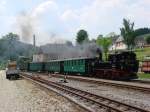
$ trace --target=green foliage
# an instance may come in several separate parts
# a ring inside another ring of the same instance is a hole
[[[30,57],[32,54],[32,47],[33,49],[32,45],[23,43],[20,41],[19,40],[19,36],[16,34],[10,33],[4,36],[0,39],[0,68],[1,68],[5,67],[5,62],[6,64],[7,60],[17,60],[19,56],[25,56]]]
[[[4,70],[6,67],[6,61],[2,60],[1,62],[0,60],[0,70]]]
[[[146,37],[146,40],[147,44],[150,44],[150,35]]]
[[[136,29],[134,33],[135,36],[138,36],[150,33],[150,29],[148,28],[138,28],[140,29]]]
[[[13,53],[14,49],[14,45],[15,43],[13,42],[19,41],[19,36],[16,34],[10,33],[2,37],[2,39],[7,41],[8,45],[7,44],[8,50],[7,48],[8,52],[9,58],[11,60],[16,60],[17,58],[16,54]]]
[[[139,80],[140,79],[150,79],[150,74],[142,73],[138,73]]]
[[[129,22],[131,21],[124,19],[123,20],[123,26],[124,27],[120,28],[121,34],[124,40],[124,42],[127,46],[129,51],[130,50],[134,48],[133,47],[135,46],[135,39],[136,37],[134,33],[134,22],[132,23]]]
[[[148,48],[144,48],[140,49],[142,48],[136,49],[135,48],[135,52],[137,56],[137,59],[141,61],[143,60],[145,56],[149,56],[150,54],[149,50],[150,52],[150,48],[146,47]]]
[[[76,41],[78,44],[82,44],[84,41],[88,41],[89,39],[88,40],[88,35],[87,31],[83,30],[80,30],[77,34]]]
[[[73,45],[71,41],[66,41],[66,45],[70,46],[74,46]]]
[[[14,41],[19,41],[19,35],[12,33],[10,33],[6,35],[1,38],[11,41],[9,42]]]
[[[102,47],[105,54],[106,61],[107,59],[107,55],[109,48],[109,47],[112,43],[112,42],[111,38],[106,37],[102,38],[104,37],[98,37],[96,41],[97,45],[98,45]]]

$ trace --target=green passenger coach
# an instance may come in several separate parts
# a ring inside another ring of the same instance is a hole
[[[77,59],[72,59],[64,60],[64,73],[71,74],[86,75],[88,75],[93,72],[92,66],[93,66],[92,62],[94,62],[92,61],[96,59],[90,58],[79,58]]]
[[[58,72],[56,73],[63,73],[63,61],[57,60],[51,60],[53,61],[46,62],[45,65],[45,70],[52,73]]]
[[[30,63],[29,64],[29,71],[37,71],[41,72],[44,71],[44,64],[45,66],[44,62],[32,62]]]

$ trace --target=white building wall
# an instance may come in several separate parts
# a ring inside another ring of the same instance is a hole
[[[121,50],[123,50],[127,48],[127,46],[122,42],[120,42],[119,45],[116,46],[116,49]]]
[[[111,45],[109,49],[110,51],[115,50],[122,50],[127,49],[127,46],[123,43],[118,44],[114,43],[116,44]]]
[[[113,45],[111,45],[109,49],[110,51],[115,50],[122,50],[127,49],[127,47],[125,43],[124,45],[123,38],[120,36]]]
[[[33,55],[33,62],[45,62],[47,60],[47,56],[43,54],[35,54],[37,55]]]

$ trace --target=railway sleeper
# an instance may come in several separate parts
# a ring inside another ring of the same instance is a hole
[[[53,82],[47,81],[43,79],[39,78],[38,79],[36,78],[32,78],[35,79],[37,81],[38,81],[53,87],[53,88],[57,88],[57,89],[62,91],[64,89],[66,91],[70,92],[74,95],[79,96],[77,97],[81,97],[90,101],[91,102],[92,100],[92,102],[101,106],[105,108],[110,108],[111,110],[112,112],[112,110],[118,112],[124,112],[124,110],[117,108],[119,107],[114,106],[116,107],[110,106],[109,105],[99,101],[96,101],[95,99],[87,97],[88,96],[83,96],[83,94],[80,94],[73,91],[76,90],[75,88],[71,89],[71,87],[66,87],[68,86],[63,85]],[[125,105],[120,103],[120,108],[123,108],[121,107],[125,108],[125,110],[128,110],[133,111],[137,110],[137,112],[150,112],[142,109],[138,109],[140,108],[129,106],[128,108],[128,105],[124,106]],[[77,90],[79,91],[83,91],[81,93],[83,92],[86,93],[88,93],[81,90]],[[111,102],[116,103],[118,102],[113,102],[113,101]],[[90,94],[89,92],[88,94]]]

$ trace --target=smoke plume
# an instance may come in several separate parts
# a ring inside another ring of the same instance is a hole
[[[17,24],[21,38],[22,40],[26,42],[30,42],[32,37],[33,37],[33,35],[35,31],[36,24],[34,23],[36,22],[35,18],[34,18],[29,14],[25,12],[22,12],[17,18]]]
[[[47,56],[49,56],[47,61],[52,60],[58,59],[60,60],[72,58],[79,58],[83,57],[90,58],[96,57],[101,51],[101,49],[97,46],[95,42],[88,42],[90,43],[85,43],[81,45],[78,45],[74,46],[70,44],[48,44],[40,47],[40,52],[42,49],[42,53],[47,54],[49,55]],[[98,51],[98,48],[100,52],[96,52]]]

